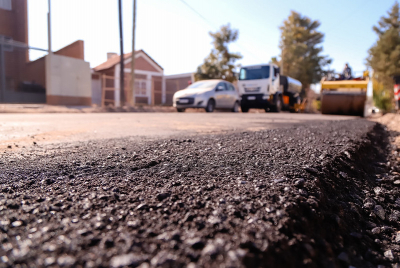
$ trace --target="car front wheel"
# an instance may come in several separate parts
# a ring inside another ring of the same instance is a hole
[[[185,112],[185,109],[183,108],[177,108],[177,112]]]
[[[215,101],[212,99],[210,99],[207,104],[206,109],[205,107],[206,112],[213,112],[215,108]]]

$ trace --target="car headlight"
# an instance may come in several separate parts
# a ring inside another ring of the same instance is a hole
[[[205,95],[203,94],[205,93],[200,93],[202,94],[197,94],[196,93],[195,98],[198,98],[203,99]]]

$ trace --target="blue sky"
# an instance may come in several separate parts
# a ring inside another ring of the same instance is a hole
[[[280,54],[279,45],[280,34],[279,27],[293,10],[321,22],[320,32],[325,33],[324,54],[328,55],[334,60],[330,67],[341,72],[345,62],[349,62],[354,71],[364,71],[368,49],[376,42],[377,36],[372,30],[372,26],[377,24],[379,18],[387,12],[396,1],[390,0],[337,0],[333,1],[319,0],[246,0],[185,0],[196,12],[191,9],[181,0],[137,0],[136,43],[136,49],[143,49],[164,68],[165,74],[172,74],[194,72],[208,54],[212,46],[208,31],[216,31],[222,25],[230,23],[231,27],[239,30],[239,40],[230,46],[231,51],[242,53],[243,57],[238,63],[245,65],[269,62],[270,58]],[[52,50],[57,50],[79,39],[85,40],[85,59],[94,67],[105,61],[107,52],[119,52],[118,0],[52,0]],[[28,0],[29,42],[32,47],[47,48],[47,0]],[[132,0],[123,0],[124,52],[131,52],[132,28]],[[31,59],[38,57],[41,53],[31,53]]]

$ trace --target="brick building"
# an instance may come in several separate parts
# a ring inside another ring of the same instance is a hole
[[[176,91],[187,87],[188,83],[195,81],[192,73],[165,76],[163,68],[143,50],[139,50],[135,52],[135,101],[137,104],[160,105],[172,105],[172,99],[173,95]],[[92,102],[101,105],[102,95],[102,88],[108,88],[115,89],[106,93],[104,105],[111,104],[115,104],[115,106],[120,106],[120,93],[119,89],[120,65],[120,56],[115,53],[108,53],[107,57],[107,61],[94,68],[92,75]],[[131,63],[132,53],[126,53],[124,56],[124,72],[125,84],[124,84],[126,95],[130,89],[131,71]]]
[[[38,50],[47,51],[44,49],[35,49],[29,47],[28,36],[28,17],[27,0],[0,0],[0,102],[7,103],[42,103],[68,105],[91,105],[90,76],[90,64],[84,61],[84,42],[79,40],[55,52],[33,61],[29,61],[29,52],[33,50]]]

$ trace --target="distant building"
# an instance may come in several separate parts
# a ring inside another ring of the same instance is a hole
[[[162,90],[163,68],[148,55],[143,50],[135,51],[135,78],[136,92],[135,97],[136,103],[149,104],[162,104]],[[107,83],[112,83],[108,85],[109,88],[113,87],[115,90],[105,98],[110,101],[114,100],[116,106],[120,106],[120,86],[119,82],[120,76],[120,56],[115,53],[107,53],[107,61],[92,69],[96,72],[92,75],[92,79],[96,85],[96,80],[100,80],[100,74],[108,76]],[[126,91],[130,88],[131,72],[131,63],[132,53],[126,53],[124,56],[124,66],[125,89]],[[93,88],[93,95],[94,103],[100,104],[102,91],[100,85],[96,88]]]
[[[84,42],[79,40],[49,55],[47,55],[34,61],[29,61],[29,52],[35,50],[47,51],[44,49],[37,49],[29,47],[28,39],[27,0],[0,0],[0,103],[44,103],[58,105],[91,105],[91,95],[90,64],[84,61]],[[3,62],[4,69],[1,68]]]
[[[172,105],[172,96],[176,91],[187,87],[189,83],[195,81],[192,73],[165,76],[163,68],[143,50],[139,50],[135,52],[135,103],[139,104],[158,105]],[[92,102],[102,106],[102,98],[105,98],[105,105],[110,104],[117,106],[121,106],[120,99],[120,85],[119,81],[120,75],[120,56],[115,53],[107,53],[107,61],[93,68],[92,77]],[[124,77],[125,81],[124,85],[126,94],[130,90],[131,70],[131,65],[132,53],[126,53],[124,56]],[[111,89],[102,96],[105,89]]]

